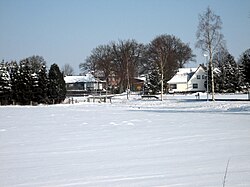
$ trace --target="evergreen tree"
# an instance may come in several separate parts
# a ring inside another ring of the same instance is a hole
[[[222,64],[218,65],[217,70],[216,74],[215,72],[214,75],[214,86],[215,92],[220,93],[224,92],[223,91],[224,84],[223,86],[224,80],[223,82],[225,75],[225,74],[224,70],[221,65]],[[211,88],[211,84],[209,84],[209,88]],[[209,91],[211,91],[210,89]]]
[[[154,68],[156,69],[151,70],[148,75],[145,86],[145,89],[148,94],[153,94],[153,95],[158,93],[161,89],[161,76],[159,71],[158,68]]]
[[[6,65],[3,61],[0,65],[0,105],[3,104],[8,104],[9,100],[10,102],[11,94],[11,81],[10,76]]]
[[[32,56],[27,58],[27,61],[29,65],[31,70],[32,86],[32,101],[36,102],[37,103],[46,103],[47,93],[47,83],[46,66],[46,62],[42,56]]]
[[[224,81],[226,76],[224,66],[224,62],[225,64],[226,59],[229,54],[228,50],[224,47],[226,46],[222,46],[217,53],[214,54],[213,58],[214,70],[214,80],[215,92],[219,92],[220,93],[224,92]],[[209,79],[211,76],[211,72],[210,70]],[[211,84],[209,86],[211,89]]]
[[[241,66],[238,65],[231,54],[227,52],[226,54],[225,52],[218,64],[217,68],[218,68],[217,72],[215,72],[215,88],[216,92],[225,93],[233,93],[242,91],[243,85],[242,73]]]
[[[246,88],[249,88],[250,86],[250,49],[249,49],[245,51],[241,56],[239,61],[240,63],[241,71],[243,76],[242,80],[243,78],[244,83]]]
[[[18,88],[17,92],[18,96],[18,100],[17,101],[21,104],[26,105],[30,104],[30,103],[33,99],[33,89],[32,87],[34,83],[32,79],[33,79],[30,67],[27,60],[28,59],[20,61],[18,79],[19,77],[18,84]]]
[[[223,76],[221,78],[223,82],[221,83],[223,84],[222,89],[225,92],[229,93],[233,93],[239,90],[239,84],[238,86],[239,80],[239,76],[238,78],[239,73],[238,71],[238,67],[235,61],[233,56],[229,54],[228,54],[222,67],[221,71],[223,72]]]
[[[48,85],[48,80],[46,67],[44,64],[39,71],[38,74],[38,88],[37,93],[38,91],[37,98],[37,102],[40,103],[47,103],[47,99]]]
[[[66,95],[66,87],[63,75],[60,71],[59,67],[55,64],[52,65],[49,74],[49,80],[46,68],[46,63],[42,57],[38,56],[34,56],[21,60],[19,63],[15,62],[6,63],[2,62],[0,65],[0,100],[1,104],[7,104],[11,102],[15,104],[27,105],[37,103],[48,103],[50,98],[50,103],[60,103],[65,99]]]
[[[19,67],[16,61],[14,61],[9,64],[10,69],[9,73],[10,71],[11,85],[11,90],[12,92],[11,97],[13,104],[16,104],[19,100],[19,93],[18,95],[20,86],[19,83],[20,85],[20,78],[19,80],[20,74]]]
[[[18,84],[20,85],[17,91],[19,91],[19,102],[22,104],[46,103],[47,93],[47,82],[46,67],[46,63],[42,56],[32,56],[20,61],[19,73],[20,72],[18,76],[20,80]]]
[[[66,86],[63,75],[60,70],[57,64],[52,64],[49,71],[48,78],[48,97],[51,103],[55,104],[60,103],[65,100],[66,94]]]
[[[31,76],[31,100],[33,104],[33,102],[38,103],[39,101],[39,96],[40,92],[39,94],[40,89],[39,88],[39,83],[38,85],[39,81],[38,76],[36,73],[32,73]]]
[[[241,91],[241,92],[245,90],[247,88],[247,84],[245,80],[244,69],[243,65],[241,63],[237,64],[238,66],[238,79],[239,91]]]

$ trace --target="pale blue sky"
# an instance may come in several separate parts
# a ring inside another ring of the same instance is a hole
[[[172,34],[178,37],[185,43],[189,43],[194,52],[197,56],[197,63],[189,63],[188,67],[192,67],[204,62],[204,58],[199,49],[195,49],[196,34],[198,23],[198,15],[203,12],[209,5],[213,11],[222,18],[223,26],[222,33],[224,34],[229,52],[238,59],[240,54],[250,47],[250,0],[144,0],[0,0],[0,60],[19,60],[32,55],[39,55],[44,57],[49,67],[53,63],[57,63],[60,67],[67,63],[71,64],[74,69],[75,73],[79,73],[78,65],[85,61],[86,57],[90,55],[92,49],[101,44],[107,44],[111,41],[118,41],[118,39],[134,39],[142,43],[148,43],[158,35],[163,34]]]

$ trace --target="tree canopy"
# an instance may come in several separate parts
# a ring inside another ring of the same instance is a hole
[[[63,75],[60,71],[57,65],[54,64],[53,67],[57,70],[52,70],[48,77],[46,66],[46,61],[40,56],[32,56],[22,60],[18,63],[14,61],[8,62],[3,61],[0,65],[0,104],[17,104],[24,105],[44,103],[58,103],[62,102],[65,98],[66,92],[66,88],[64,80]],[[54,95],[52,97],[51,92],[52,82],[57,92],[53,92]],[[57,73],[51,73],[55,71]]]
[[[194,60],[195,55],[193,55],[192,51],[188,44],[183,43],[180,39],[174,36],[170,35],[160,35],[154,39],[151,43],[147,44],[143,44],[139,43],[135,40],[121,40],[104,45],[100,45],[93,49],[90,56],[86,60],[85,62],[80,64],[79,67],[84,71],[88,70],[98,74],[103,74],[106,80],[108,85],[110,85],[109,77],[115,77],[118,83],[118,91],[122,92],[130,89],[133,79],[136,76],[143,73],[151,73],[157,67],[160,71],[157,73],[152,73],[159,76],[158,79],[163,81],[165,86],[168,80],[173,76],[175,72],[178,68],[183,66],[190,61]],[[163,74],[164,79],[160,78]],[[163,70],[161,69],[161,62]]]

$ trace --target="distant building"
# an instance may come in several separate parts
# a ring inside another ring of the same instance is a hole
[[[141,91],[143,90],[144,84],[146,80],[145,75],[139,75],[141,76],[134,77],[130,79],[130,90],[133,91]],[[113,88],[113,90],[117,89],[120,85],[120,80],[119,76],[118,76],[113,72],[108,76],[107,80],[108,88],[112,90]],[[101,71],[95,71],[94,74],[94,76],[100,80],[106,80],[105,76],[104,78],[104,73]]]
[[[176,74],[167,82],[169,85],[169,92],[171,93],[178,92],[176,93],[195,92],[205,92],[206,90],[207,79],[207,75],[206,71],[202,65],[201,65],[197,68],[179,68]]]
[[[134,77],[132,80],[131,91],[138,91],[136,92],[140,91],[143,91],[144,86],[146,79],[147,78],[143,75],[137,77]]]
[[[96,78],[90,73],[85,74],[87,75],[79,76],[65,76],[64,79],[66,84],[67,94],[68,95],[81,95],[93,93],[99,91],[103,91],[104,88],[106,83],[105,81],[102,81],[97,78]]]

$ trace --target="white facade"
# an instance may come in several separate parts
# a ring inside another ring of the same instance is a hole
[[[201,65],[197,68],[179,68],[177,73],[168,81],[168,83],[170,87],[169,92],[205,92],[206,90],[206,82],[207,76],[205,71],[203,67]]]

